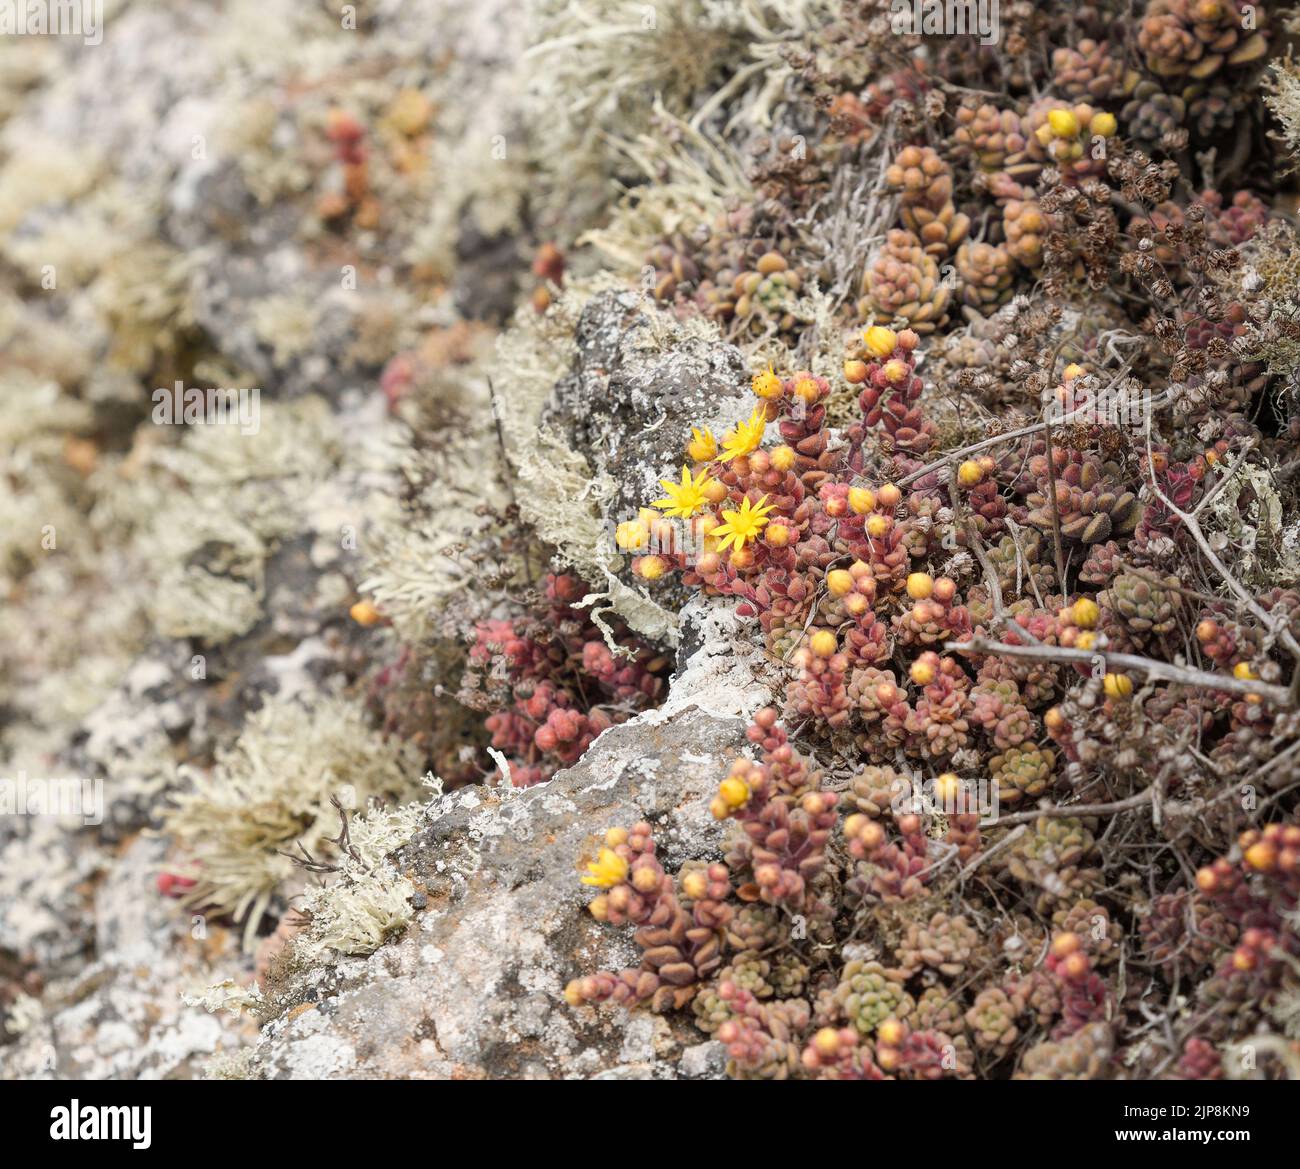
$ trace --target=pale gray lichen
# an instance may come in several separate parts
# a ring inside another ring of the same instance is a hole
[[[336,873],[325,883],[307,888],[297,906],[311,921],[295,943],[298,958],[317,963],[338,954],[357,956],[369,954],[407,925],[414,913],[411,899],[416,887],[389,859],[392,853],[409,842],[430,814],[427,804],[413,803],[390,809],[373,809],[348,820],[349,851],[339,857]]]
[[[277,892],[300,871],[289,854],[329,861],[339,854],[331,839],[339,833],[339,815],[330,800],[337,797],[346,809],[363,809],[374,799],[397,799],[418,789],[418,754],[411,746],[385,738],[371,728],[356,705],[337,697],[322,697],[313,703],[273,700],[249,717],[236,744],[220,751],[210,773],[191,766],[182,771],[193,787],[177,796],[165,824],[193,860],[196,880],[193,901],[215,905],[244,924],[245,942],[250,946],[258,925]]]
[[[178,444],[155,448],[149,463],[150,472],[122,485],[118,493],[99,503],[126,522],[128,516],[148,517],[136,545],[153,588],[149,613],[158,632],[170,637],[194,637],[218,645],[250,629],[263,613],[266,562],[283,537],[304,527],[309,499],[337,468],[342,455],[339,419],[322,400],[314,397],[288,403],[261,401],[257,433],[244,435],[237,426],[199,426],[185,429]]]

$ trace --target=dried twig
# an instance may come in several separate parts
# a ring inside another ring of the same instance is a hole
[[[1270,632],[1273,638],[1280,641],[1296,660],[1300,663],[1300,644],[1287,627],[1272,617],[1234,576],[1211,546],[1195,516],[1182,510],[1161,490],[1156,480],[1152,456],[1150,419],[1148,415],[1146,427],[1147,460],[1152,490],[1164,506],[1188,531],[1203,554],[1233,594]],[[1291,688],[1293,692],[1300,677],[1300,669],[1297,669]]]
[[[1082,650],[1048,645],[1011,645],[976,636],[966,642],[948,642],[944,648],[952,652],[976,654],[995,654],[1065,663],[1093,664],[1098,657],[1108,666],[1113,665],[1125,670],[1139,671],[1149,679],[1167,681],[1200,689],[1219,690],[1258,696],[1278,705],[1288,707],[1294,705],[1288,688],[1256,680],[1212,673],[1125,653],[1116,653],[1102,649]]]

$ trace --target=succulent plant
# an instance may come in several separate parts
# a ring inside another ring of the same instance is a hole
[[[1003,302],[1010,296],[1013,277],[1012,256],[1007,246],[966,242],[957,250],[956,267],[962,281],[962,292],[964,300],[973,307],[985,311]],[[1024,245],[1024,235],[1018,237],[1018,244]]]
[[[1027,147],[1019,115],[1009,109],[1001,109],[989,103],[977,105],[961,105],[955,112],[956,127],[953,137],[960,153],[971,158],[976,166],[988,172],[1000,171],[1010,157],[1022,155]]]
[[[913,923],[895,953],[899,968],[910,975],[924,968],[932,968],[942,975],[953,978],[961,975],[979,943],[979,935],[964,916],[938,912],[925,924]]]
[[[880,322],[906,327],[923,334],[932,332],[946,321],[950,290],[941,277],[937,262],[925,251],[919,237],[904,229],[893,229],[888,232],[885,245],[867,268],[863,282],[863,297],[858,306],[863,315],[876,317]]]
[[[1048,221],[1037,202],[1031,199],[1008,199],[1003,206],[1003,229],[1006,236],[1005,250],[1013,260],[1032,271],[1042,265],[1042,238],[1048,227]]]
[[[1054,487],[1045,455],[1036,455],[1029,460],[1028,474],[1034,477],[1037,487],[1026,494],[1026,522],[1045,534],[1054,531],[1058,521],[1063,537],[1089,546],[1134,531],[1142,515],[1142,506],[1134,492],[1124,488],[1117,468],[1081,453],[1058,448],[1054,449],[1055,477]],[[1054,495],[1055,509],[1049,501]]]
[[[1174,629],[1182,608],[1178,578],[1171,576],[1163,578],[1151,575],[1132,573],[1123,573],[1113,579],[1110,585],[1100,596],[1100,603],[1134,636],[1140,639],[1161,635]]]
[[[1051,750],[1030,744],[1021,744],[1007,749],[989,760],[990,775],[996,784],[1000,801],[1013,806],[1023,799],[1035,799],[1046,791],[1052,783],[1056,755]]]
[[[1089,1024],[1074,1034],[1058,1041],[1043,1041],[1025,1051],[1014,1078],[1033,1080],[1069,1080],[1105,1078],[1105,1070],[1114,1048],[1114,1037],[1111,1027],[1107,1023],[1095,1022]]]
[[[1265,30],[1257,28],[1254,20],[1243,20],[1243,0],[1150,0],[1139,23],[1137,42],[1148,69],[1161,78],[1186,78],[1202,82],[1226,67],[1245,65],[1257,60],[1267,52],[1268,38]]]
[[[862,1036],[870,1037],[880,1024],[891,1019],[905,1019],[912,1011],[915,1002],[902,986],[906,979],[902,972],[885,968],[879,962],[852,960],[845,965],[834,992],[834,1001],[846,1022]]]
[[[953,182],[950,169],[931,147],[908,146],[899,152],[885,173],[886,181],[902,194],[900,212],[904,227],[919,239],[926,253],[939,258],[949,255],[963,243],[969,229],[969,218],[957,210],[952,200]]]
[[[1169,93],[1153,82],[1145,81],[1139,84],[1121,111],[1120,119],[1127,135],[1148,150],[1157,149],[1172,153],[1186,145],[1187,138],[1187,104],[1181,96]]]
[[[1051,67],[1056,88],[1064,96],[1076,102],[1114,102],[1127,96],[1139,82],[1139,72],[1125,66],[1122,54],[1108,42],[1084,38],[1072,47],[1060,46],[1052,52]]]

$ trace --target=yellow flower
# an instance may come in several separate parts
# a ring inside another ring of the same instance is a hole
[[[653,505],[669,517],[677,516],[688,518],[708,505],[710,501],[705,491],[711,481],[706,471],[702,471],[693,478],[688,467],[682,466],[680,485],[669,480],[660,480],[661,485],[667,493],[667,497],[654,501]]]
[[[729,544],[737,550],[743,549],[746,543],[756,540],[768,522],[767,513],[775,506],[765,504],[767,496],[763,495],[756,505],[752,506],[748,497],[744,498],[739,511],[723,510],[724,523],[713,529],[711,535],[719,538],[719,551],[725,551]]]
[[[782,381],[775,373],[773,368],[770,364],[766,371],[754,376],[752,380],[752,389],[756,396],[763,399],[771,399],[781,396],[783,389]]]
[[[597,861],[588,863],[588,874],[581,878],[582,883],[596,887],[609,888],[620,883],[626,878],[629,868],[628,862],[621,856],[610,848],[602,847]]]
[[[891,329],[881,326],[874,326],[864,331],[863,338],[869,352],[877,359],[884,359],[897,348],[897,334]]]
[[[717,455],[718,448],[717,442],[710,429],[706,427],[702,431],[698,428],[692,428],[692,440],[687,447],[687,456],[697,462],[711,462]]]
[[[724,452],[721,456],[721,461],[728,461],[740,456],[747,455],[757,449],[761,443],[767,423],[765,408],[760,405],[754,410],[749,419],[737,425],[736,429],[725,436],[723,444]]]

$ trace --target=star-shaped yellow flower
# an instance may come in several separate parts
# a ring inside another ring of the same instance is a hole
[[[589,862],[587,866],[588,874],[581,878],[582,883],[595,887],[610,888],[622,882],[626,877],[629,870],[629,864],[623,857],[608,847],[602,847],[597,861]]]
[[[754,506],[748,497],[744,498],[739,511],[723,510],[724,523],[714,528],[710,535],[719,539],[718,551],[725,551],[729,544],[736,550],[743,549],[746,543],[756,540],[768,522],[767,514],[775,506],[765,503],[768,495],[764,494]]]
[[[654,501],[653,506],[663,511],[666,516],[688,518],[709,504],[709,500],[704,491],[711,481],[706,470],[702,471],[693,478],[688,467],[682,466],[680,484],[667,480],[660,480],[661,485],[667,493],[667,497]]]
[[[736,429],[725,436],[723,442],[724,453],[720,457],[720,461],[727,461],[743,455],[747,455],[757,449],[762,441],[767,423],[765,407],[761,405],[754,410],[749,419],[737,425]]]
[[[718,449],[716,440],[710,429],[706,427],[702,429],[692,427],[692,433],[693,437],[687,448],[688,457],[697,462],[710,462],[716,457]]]

